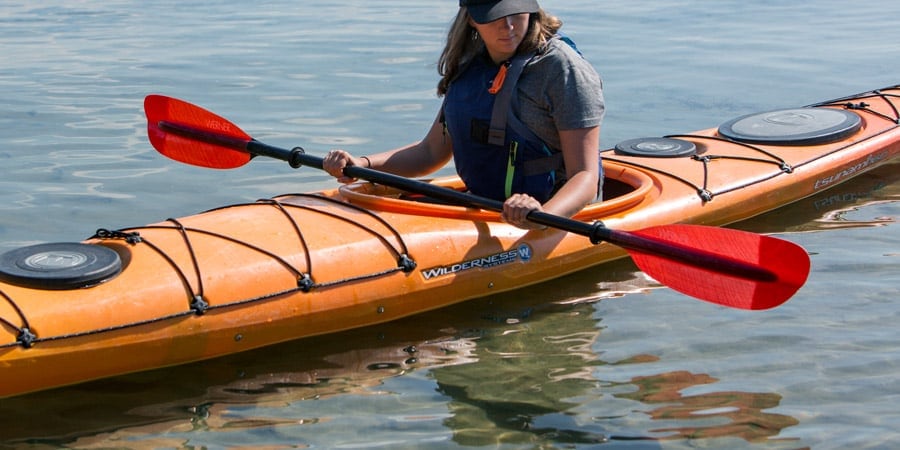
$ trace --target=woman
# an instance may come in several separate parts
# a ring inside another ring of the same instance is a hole
[[[501,220],[524,229],[541,227],[525,219],[532,210],[569,217],[597,198],[602,181],[599,157],[599,137],[604,108],[600,78],[569,41],[556,34],[562,22],[542,11],[536,0],[460,0],[460,9],[450,31],[438,64],[441,77],[437,94],[446,98],[440,112],[422,141],[390,151],[357,158],[342,150],[331,150],[324,159],[324,169],[344,183],[355,181],[341,173],[350,164],[410,177],[422,176],[437,170],[453,158],[458,173],[472,194],[504,201]]]

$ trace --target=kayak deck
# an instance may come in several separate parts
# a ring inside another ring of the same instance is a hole
[[[288,194],[251,203],[232,205],[186,217],[134,228],[100,231],[85,243],[110,249],[122,260],[120,272],[79,289],[44,289],[10,280],[0,281],[0,397],[224,355],[289,340],[384,322],[474,298],[527,286],[624,256],[624,250],[609,244],[592,245],[586,238],[555,229],[524,231],[501,222],[497,213],[468,207],[420,201],[396,190],[367,182],[316,193]],[[633,148],[604,151],[605,200],[588,206],[574,218],[586,222],[601,220],[611,229],[634,230],[660,224],[686,223],[722,225],[748,218],[808,196],[890,161],[900,153],[900,89],[892,87],[814,105],[808,110],[780,111],[761,119],[782,126],[798,120],[809,110],[839,111],[846,123],[828,124],[833,130],[804,131],[801,142],[747,142],[724,136],[722,127],[630,144]],[[456,176],[433,180],[434,184],[463,189]],[[739,121],[729,124],[726,134],[746,132]],[[666,154],[671,143],[678,155]]]

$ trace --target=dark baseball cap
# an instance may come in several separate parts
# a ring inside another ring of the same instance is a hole
[[[459,0],[459,7],[466,7],[470,15],[475,22],[482,24],[490,22],[511,15],[525,13],[535,13],[539,11],[540,7],[537,0]]]

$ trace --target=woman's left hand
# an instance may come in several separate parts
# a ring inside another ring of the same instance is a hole
[[[352,157],[347,151],[336,149],[328,152],[323,159],[322,165],[324,170],[336,178],[341,183],[347,184],[355,182],[355,178],[350,177],[343,175],[343,169],[348,166],[357,166],[366,167],[361,165],[361,159]]]
[[[514,194],[504,202],[501,217],[503,221],[520,228],[525,229],[545,229],[546,226],[532,222],[527,219],[528,214],[533,211],[543,211],[541,203],[531,196],[524,194]]]

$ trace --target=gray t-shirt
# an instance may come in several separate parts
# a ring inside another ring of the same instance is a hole
[[[546,51],[533,58],[524,68],[517,85],[518,103],[513,105],[513,111],[521,121],[551,148],[560,149],[559,131],[593,127],[601,124],[605,110],[600,76],[590,64],[566,42],[558,38],[553,38],[548,42]]]

